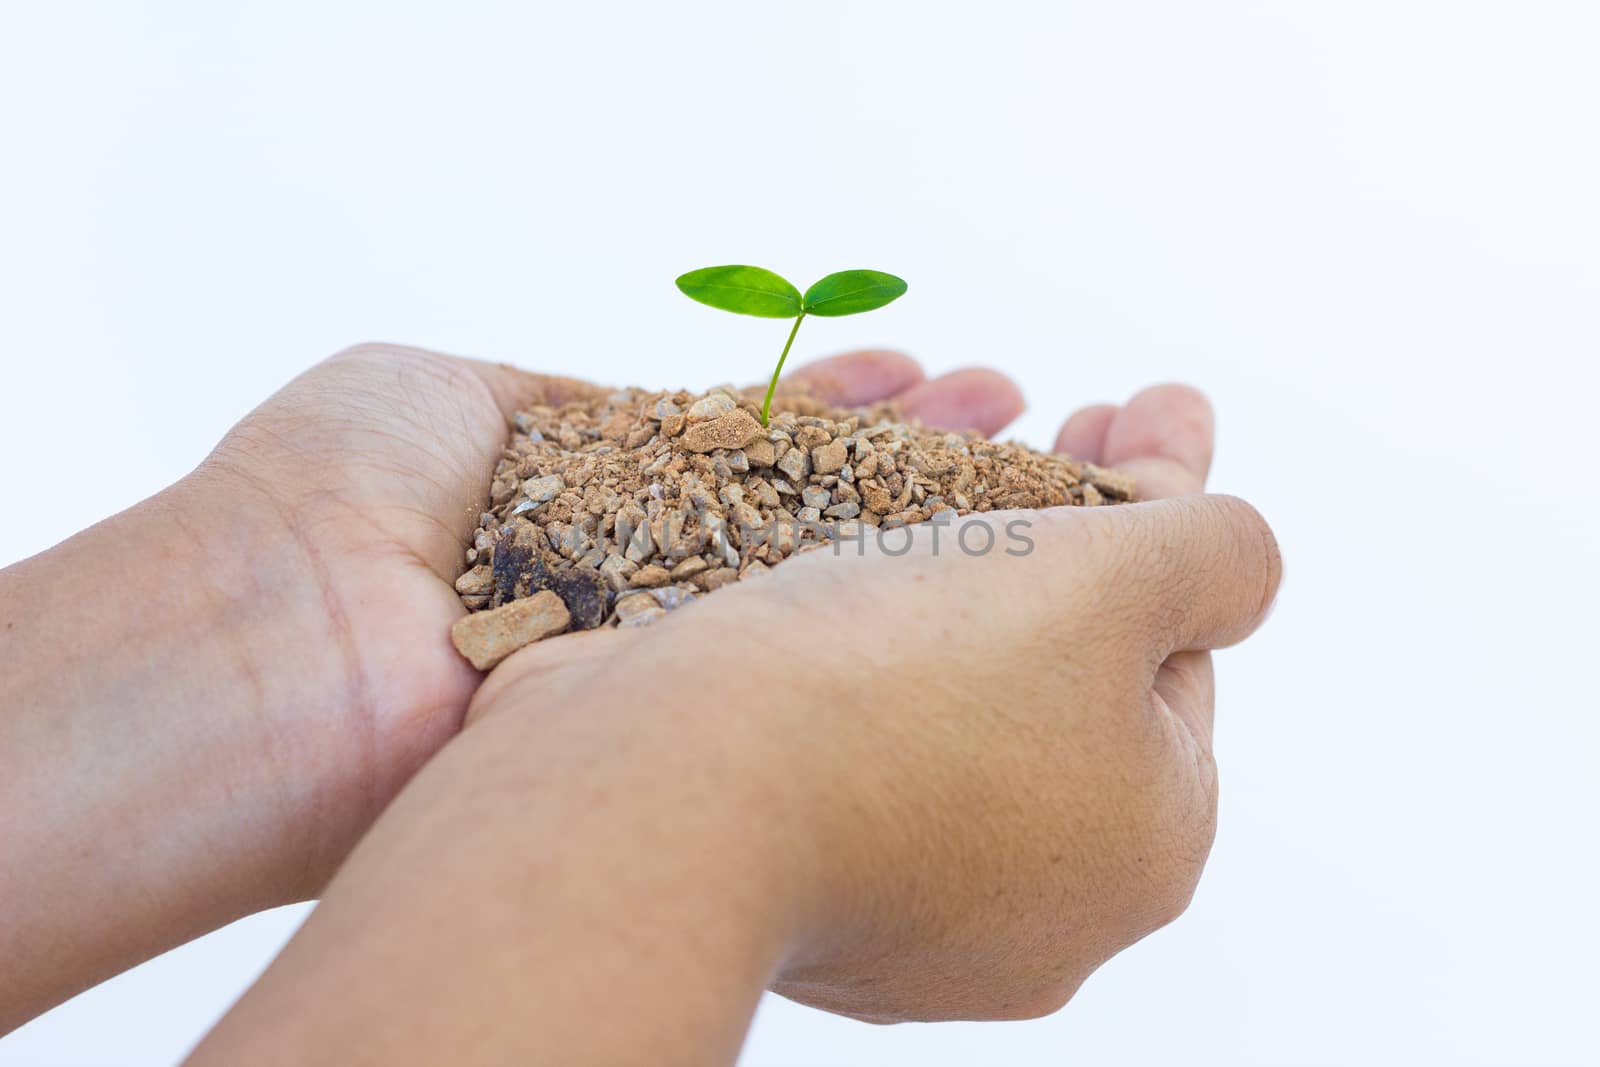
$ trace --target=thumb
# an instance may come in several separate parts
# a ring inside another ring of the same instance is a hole
[[[1109,601],[1120,604],[1128,617],[1141,620],[1155,639],[1162,658],[1174,652],[1210,650],[1230,646],[1248,637],[1266,618],[1280,585],[1282,562],[1277,540],[1262,516],[1248,503],[1230,496],[1196,495],[1102,510],[1105,520],[1118,527],[1100,542],[1113,557],[1101,569],[1115,587],[1104,592]]]

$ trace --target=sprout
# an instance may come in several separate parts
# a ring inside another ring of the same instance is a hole
[[[684,274],[675,280],[679,289],[693,300],[727,311],[754,316],[795,320],[772,376],[761,410],[761,424],[767,426],[772,399],[785,361],[803,319],[808,315],[834,317],[855,314],[880,308],[907,292],[907,284],[896,276],[873,270],[850,270],[830,274],[812,285],[803,295],[792,283],[772,272],[759,267],[734,265],[703,268]]]

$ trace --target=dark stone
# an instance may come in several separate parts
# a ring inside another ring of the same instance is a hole
[[[548,587],[562,598],[569,611],[572,631],[596,628],[605,620],[609,609],[609,588],[605,580],[597,571],[587,568],[569,568],[548,573]]]
[[[517,523],[505,529],[494,547],[492,569],[493,588],[491,606],[499,607],[548,587],[548,569],[545,564],[538,530],[530,523]]]

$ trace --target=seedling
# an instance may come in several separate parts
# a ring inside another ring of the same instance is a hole
[[[812,285],[803,295],[793,284],[773,272],[754,266],[733,265],[702,268],[676,278],[677,287],[688,297],[707,305],[739,314],[795,320],[767,389],[760,416],[763,427],[768,425],[771,403],[783,366],[803,319],[808,315],[835,317],[870,311],[890,303],[906,292],[908,284],[894,275],[872,270],[851,270],[830,274]]]

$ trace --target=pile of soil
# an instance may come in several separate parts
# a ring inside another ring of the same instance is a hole
[[[993,510],[1102,505],[1133,499],[1133,481],[1124,475],[1067,457],[904,422],[890,406],[841,410],[804,395],[782,395],[767,427],[760,425],[758,400],[729,386],[701,394],[630,389],[554,407],[536,406],[520,413],[492,484],[492,510],[483,513],[457,590],[470,613],[452,628],[455,646],[480,669],[487,669],[524,644],[570,629],[643,625],[732,582],[759,575],[797,552],[887,528]]]

